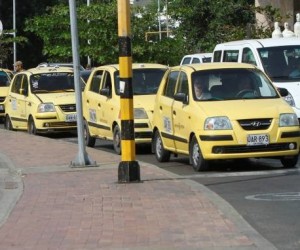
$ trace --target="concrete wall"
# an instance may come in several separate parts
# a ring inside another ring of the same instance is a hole
[[[284,22],[288,22],[290,26],[291,30],[292,29],[294,25],[296,12],[295,8],[296,6],[295,2],[300,0],[255,0],[255,6],[263,6],[270,5],[276,8],[279,8],[282,16],[289,14],[293,16],[289,19],[288,20],[284,19],[280,25],[282,28],[283,29]],[[260,14],[256,14],[256,18],[258,23],[263,23],[264,25],[268,25],[264,16]],[[271,24],[271,28],[273,28],[273,24]]]

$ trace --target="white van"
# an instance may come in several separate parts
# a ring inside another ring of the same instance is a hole
[[[211,62],[213,53],[197,53],[199,54],[195,54],[185,55],[182,59],[180,65],[188,64],[205,63],[209,63]]]
[[[293,108],[297,115],[299,122],[300,120],[300,38],[293,38],[278,38],[256,39],[235,41],[219,44],[215,48],[213,52],[213,62],[241,62],[253,64],[255,65],[266,73],[277,87],[286,88],[290,94],[284,98]]]

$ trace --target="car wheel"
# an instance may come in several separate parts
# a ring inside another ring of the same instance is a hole
[[[95,146],[96,138],[92,137],[90,134],[87,122],[85,119],[84,124],[84,131],[85,145],[89,147],[93,147]]]
[[[120,129],[118,125],[116,125],[113,130],[113,146],[115,151],[119,156],[121,153],[121,133]]]
[[[34,121],[32,117],[30,117],[28,123],[28,129],[27,129],[29,134],[36,135],[37,135],[37,131]]]
[[[10,117],[7,115],[5,118],[5,128],[8,130],[13,130],[13,129]]]
[[[298,155],[294,155],[296,156],[289,156],[283,157],[280,159],[282,164],[285,168],[294,168],[296,165],[298,161]]]
[[[168,162],[170,159],[170,151],[164,149],[163,143],[160,135],[158,129],[155,133],[154,138],[154,150],[156,158],[159,162]]]
[[[199,171],[204,171],[208,170],[209,166],[208,161],[204,159],[198,143],[196,137],[194,136],[191,141],[190,146],[189,153],[190,163],[191,163],[194,170],[198,172]]]

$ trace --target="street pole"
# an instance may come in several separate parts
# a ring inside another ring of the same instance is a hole
[[[15,63],[17,59],[16,60],[17,56],[17,52],[15,38],[16,40],[16,3],[15,1],[17,0],[13,0],[13,30],[14,30],[13,34],[14,38],[13,47],[13,64]]]
[[[158,14],[158,18],[159,32],[159,40],[163,39],[162,38],[161,31],[161,21],[160,6],[160,0],[158,0],[158,11],[157,9]]]
[[[96,163],[91,160],[88,155],[85,149],[84,138],[83,118],[82,103],[82,93],[80,81],[80,73],[79,75],[80,68],[80,64],[78,52],[79,50],[78,34],[77,21],[76,9],[75,0],[69,0],[71,30],[72,49],[73,59],[74,75],[75,89],[76,101],[77,121],[78,147],[79,151],[75,160],[75,161],[71,162],[71,166],[73,167],[96,166]]]
[[[91,59],[89,55],[87,58],[87,66],[88,64],[91,68]],[[87,6],[90,6],[90,0],[87,0]],[[88,44],[90,45],[90,40],[88,40]],[[87,21],[89,25],[90,21],[90,20]]]
[[[118,180],[120,183],[135,182],[140,181],[140,167],[137,161],[135,161],[135,148],[134,125],[133,99],[132,78],[132,58],[131,39],[130,16],[129,0],[118,0],[118,29],[119,51],[120,96],[121,132],[121,161],[118,168]]]

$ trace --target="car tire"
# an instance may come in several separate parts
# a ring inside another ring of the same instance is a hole
[[[89,147],[94,147],[96,142],[96,138],[91,136],[89,130],[87,121],[85,119],[84,124],[84,131],[85,145]]]
[[[121,153],[121,133],[120,129],[118,125],[116,125],[113,129],[113,146],[115,151],[119,156]]]
[[[12,123],[10,117],[7,115],[6,114],[5,121],[5,125],[4,123],[5,129],[9,130],[13,130]]]
[[[293,156],[283,157],[280,160],[282,164],[284,167],[285,168],[294,168],[296,165],[298,161],[298,155]]]
[[[154,142],[154,151],[156,158],[159,162],[168,162],[170,159],[170,151],[164,149],[163,143],[159,132],[157,129],[155,132],[154,139],[153,144]]]
[[[191,163],[194,170],[198,172],[201,171],[205,171],[209,169],[209,165],[207,160],[204,159],[199,145],[195,136],[193,136],[193,137],[190,144],[189,153],[190,163]]]
[[[37,131],[34,121],[32,117],[30,117],[28,121],[28,125],[27,129],[28,133],[33,135],[37,135]]]

